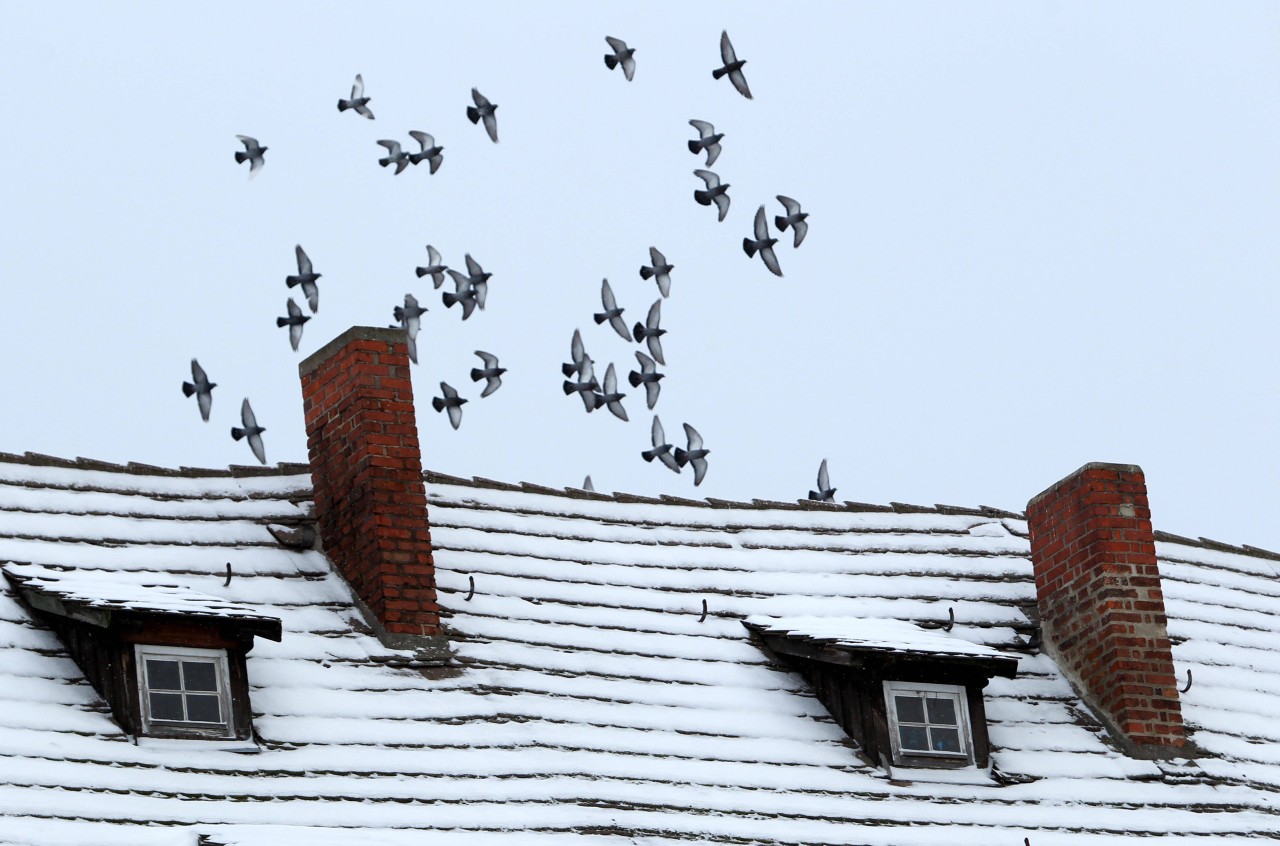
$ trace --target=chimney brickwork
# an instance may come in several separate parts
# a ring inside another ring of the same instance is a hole
[[[299,364],[317,521],[324,551],[383,629],[393,636],[436,636],[440,627],[428,517],[405,331],[397,329],[353,327]]]
[[[1027,513],[1043,643],[1090,706],[1103,717],[1131,753],[1145,757],[1174,757],[1187,754],[1187,740],[1182,719],[1143,471],[1135,465],[1090,463],[1029,501]]]

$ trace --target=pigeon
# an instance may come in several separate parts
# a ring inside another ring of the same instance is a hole
[[[266,464],[265,451],[261,435],[267,429],[258,425],[248,399],[246,398],[242,402],[241,416],[243,428],[231,427],[231,436],[237,441],[247,438],[251,450],[261,464]]]
[[[413,363],[418,363],[416,344],[416,337],[420,329],[420,316],[428,310],[419,306],[418,302],[412,294],[406,293],[404,300],[404,305],[394,307],[393,316],[406,331],[408,342],[408,354]]]
[[[707,471],[706,457],[710,450],[704,448],[702,438],[695,428],[684,422],[683,427],[685,431],[688,445],[687,450],[676,448],[674,452],[675,461],[681,468],[690,463],[693,467],[695,475],[694,483],[697,487],[704,478]]]
[[[433,277],[434,288],[439,289],[444,282],[445,272],[448,268],[441,263],[441,256],[431,245],[427,245],[429,266],[418,266],[415,271],[418,278],[422,277],[429,274]]]
[[[183,382],[182,389],[185,396],[197,395],[198,406],[203,421],[208,422],[211,409],[212,398],[211,393],[216,384],[209,381],[205,372],[194,357],[191,361],[192,382]]]
[[[352,88],[350,100],[340,99],[338,103],[338,112],[353,108],[357,113],[369,119],[374,119],[374,115],[367,105],[371,98],[364,96],[364,83],[361,75],[357,74]]]
[[[567,396],[578,393],[584,403],[585,410],[589,413],[605,403],[602,396],[598,391],[599,385],[594,376],[592,368],[588,367],[587,375],[579,375],[579,381],[575,382],[567,379],[563,382],[563,392]]]
[[[617,391],[617,380],[613,363],[610,363],[607,368],[602,392],[597,398],[597,407],[602,404],[607,406],[608,410],[621,420],[628,421],[628,417],[625,410],[620,402],[626,395]]]
[[[695,201],[702,205],[709,205],[714,202],[718,209],[718,220],[723,221],[727,215],[730,203],[730,199],[726,192],[731,184],[727,183],[722,184],[718,175],[713,172],[705,170],[695,170],[694,174],[704,181],[706,190],[699,189],[694,191]]]
[[[660,310],[662,300],[658,299],[651,307],[644,324],[637,322],[634,327],[634,339],[637,343],[646,342],[650,353],[657,363],[666,366],[659,337],[667,332],[659,327],[661,317]]]
[[[298,267],[298,276],[291,275],[286,277],[286,283],[289,288],[301,285],[303,293],[313,314],[318,311],[318,287],[315,282],[323,275],[318,273],[314,273],[310,259],[300,245],[296,245],[295,250]]]
[[[633,339],[622,317],[624,309],[617,306],[615,297],[606,277],[602,284],[602,302],[605,312],[593,314],[593,318],[596,324],[602,324],[607,320],[612,328],[625,340],[629,342]]]
[[[408,134],[419,143],[421,148],[420,152],[409,154],[408,158],[411,164],[416,165],[425,160],[429,162],[430,173],[434,174],[440,166],[443,159],[442,155],[443,147],[437,146],[432,135],[416,130],[411,130]]]
[[[482,379],[486,379],[486,386],[481,394],[481,398],[489,396],[501,386],[501,375],[508,370],[499,366],[497,357],[484,351],[476,350],[475,354],[481,358],[484,364],[484,369],[473,368],[470,373],[472,381],[478,382]]]
[[[378,160],[379,166],[386,167],[392,164],[396,166],[395,175],[399,174],[410,164],[409,155],[403,151],[398,141],[383,139],[375,142],[388,150],[388,155]]]
[[[786,216],[775,216],[775,223],[779,231],[785,231],[789,225],[793,228],[794,234],[793,248],[798,248],[807,234],[808,225],[805,221],[809,214],[801,211],[801,205],[791,198],[781,195],[777,195],[778,201],[783,204],[787,213]]]
[[[670,296],[670,273],[675,267],[666,261],[665,256],[655,247],[650,247],[649,251],[652,264],[648,266],[642,266],[638,272],[643,279],[655,278],[661,294],[665,298]]]
[[[477,295],[468,278],[455,270],[450,269],[447,271],[455,281],[456,293],[442,292],[442,300],[446,308],[450,308],[456,303],[461,303],[462,309],[462,319],[466,320],[471,316],[477,304]]]
[[[594,377],[593,366],[594,362],[586,352],[579,331],[575,330],[571,343],[571,363],[562,363],[562,372],[565,377],[577,375],[582,382],[590,382],[593,390],[598,387]]]
[[[672,454],[672,446],[666,440],[663,428],[657,415],[655,415],[651,429],[652,449],[643,451],[642,456],[646,462],[652,462],[656,458],[674,472],[679,473],[681,468]]]
[[[468,282],[475,295],[476,303],[482,311],[485,307],[485,303],[487,296],[487,283],[492,274],[484,271],[482,267],[467,253],[465,259],[468,275]]]
[[[288,317],[277,317],[277,327],[289,326],[289,337],[292,348],[296,353],[303,331],[303,324],[312,318],[308,315],[304,315],[298,305],[290,298],[287,302]]]
[[[647,404],[648,410],[653,410],[659,397],[660,389],[659,381],[666,375],[657,372],[654,360],[640,351],[636,351],[635,354],[641,368],[641,372],[631,371],[628,378],[632,387],[637,387],[641,384],[645,385]]]
[[[808,499],[820,502],[833,502],[835,496],[836,488],[831,487],[828,472],[827,460],[824,458],[821,463],[818,471],[817,480],[818,491],[809,490]]]
[[[595,489],[591,479],[591,475],[587,475],[581,488],[581,490],[592,492],[594,493]]]
[[[607,67],[611,70],[621,64],[626,81],[633,81],[635,69],[635,62],[634,58],[635,48],[629,48],[624,41],[607,35],[605,39],[615,53],[604,55],[604,61]]]
[[[746,60],[738,60],[726,31],[722,31],[720,42],[720,50],[723,66],[713,71],[713,78],[718,79],[727,74],[735,89],[748,100],[753,98],[742,71],[742,67],[746,64]]]
[[[466,113],[468,118],[474,125],[482,119],[487,133],[494,143],[498,143],[498,134],[495,114],[497,105],[493,104],[473,87],[470,92],[476,106],[467,106]]]
[[[459,428],[462,417],[462,411],[461,406],[466,403],[467,399],[459,397],[456,391],[445,382],[441,382],[440,387],[444,397],[432,397],[432,405],[437,412],[447,409],[448,418],[455,431]]]
[[[721,152],[720,140],[724,137],[723,133],[716,133],[713,125],[706,121],[691,119],[688,123],[699,131],[700,139],[687,141],[690,152],[696,154],[706,151],[706,167],[712,166]]]
[[[779,277],[783,276],[773,246],[778,240],[769,236],[765,207],[761,205],[756,213],[754,221],[754,232],[755,240],[743,238],[743,248],[748,257],[753,257],[758,251],[767,268],[774,274]]]
[[[247,161],[250,163],[250,176],[254,175],[264,164],[264,154],[269,148],[260,145],[256,138],[240,135],[235,136],[245,145],[245,151],[238,151],[234,154],[237,164]]]

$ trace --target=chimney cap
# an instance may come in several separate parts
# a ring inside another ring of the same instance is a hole
[[[1089,471],[1096,470],[1108,470],[1130,474],[1143,474],[1141,467],[1135,464],[1128,464],[1105,462],[1089,462],[1055,482],[1031,498],[1028,502],[1027,508],[1031,509],[1037,502],[1057,489],[1060,485]]]
[[[315,370],[324,362],[353,341],[362,340],[378,341],[390,344],[399,343],[407,343],[407,330],[397,327],[352,326],[299,363],[299,376],[306,376]]]

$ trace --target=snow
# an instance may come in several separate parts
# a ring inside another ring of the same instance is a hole
[[[818,617],[810,616],[777,618],[751,615],[744,622],[770,633],[788,635],[828,642],[834,645],[877,650],[944,655],[1012,658],[991,647],[970,643],[939,630],[929,630],[905,621],[896,620]]]

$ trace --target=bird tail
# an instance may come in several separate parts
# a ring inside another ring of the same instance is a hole
[[[618,60],[615,55],[607,54],[604,57],[604,61],[606,65],[609,69],[614,69],[618,64]]]
[[[190,396],[196,391],[195,386],[191,383],[183,381],[182,388],[184,396]]]
[[[743,248],[748,257],[754,257],[758,249],[757,243],[749,239],[745,238],[743,240]]]
[[[646,280],[652,278],[655,274],[655,270],[651,267],[647,266],[642,266],[639,271],[641,278]]]
[[[713,78],[718,79],[722,78],[729,71],[724,67],[713,70]]]
[[[687,143],[689,151],[695,154],[699,153],[701,148],[697,141],[689,140]]]
[[[291,288],[297,286],[301,281],[300,277],[294,276],[287,276],[286,281],[287,287]]]
[[[287,318],[277,317],[277,327],[283,327],[289,324],[289,319]]]
[[[775,223],[777,227],[780,231],[785,231],[788,225],[787,220],[784,216],[775,216]]]
[[[237,427],[232,427],[230,431],[232,436],[234,440],[238,441],[242,439],[245,435],[245,430]]]
[[[485,378],[483,372],[478,369],[474,368],[470,370],[470,374],[472,381],[477,382],[484,378]]]
[[[243,163],[249,157],[247,152],[238,151],[234,153],[236,162],[239,163]]]
[[[387,158],[382,158],[378,160],[379,166],[385,167],[391,164],[391,160],[388,156]]]
[[[657,453],[656,450],[646,450],[641,453],[643,458],[647,462],[652,462],[655,457]]]
[[[563,383],[563,389],[566,396],[570,395],[577,390],[576,386],[571,382],[566,379]]]
[[[429,272],[426,268],[422,267],[416,267],[415,272],[418,278],[425,276]]]
[[[339,99],[337,103],[338,112],[342,112],[352,107],[350,101],[343,99]]]
[[[636,371],[629,371],[628,379],[632,387],[637,387],[641,384],[642,380],[639,373]]]
[[[704,190],[699,189],[694,191],[694,198],[697,203],[706,206],[711,204],[712,200],[708,192]]]
[[[393,308],[393,317],[398,321],[404,321],[404,310],[402,306],[397,306]]]
[[[442,300],[445,306],[449,308],[459,301],[459,297],[453,293],[447,292],[442,292]]]
[[[445,403],[443,399],[438,397],[432,397],[432,405],[434,409],[438,412],[442,411],[445,407]]]
[[[408,159],[411,164],[418,165],[425,157],[425,152],[421,152],[417,153],[412,153],[408,154]]]
[[[686,451],[678,447],[674,448],[674,457],[678,466],[683,467],[688,463],[689,459]]]
[[[480,116],[479,112],[476,107],[468,106],[466,109],[466,114],[469,120],[474,124],[478,123]]]
[[[644,340],[645,336],[645,328],[643,324],[639,322],[637,322],[634,327],[633,334],[634,340],[638,343]]]
[[[577,365],[572,363],[562,363],[562,374],[567,377],[573,375],[578,369]]]
[[[594,322],[598,325],[603,323],[609,318],[603,313],[594,313],[593,318]]]

